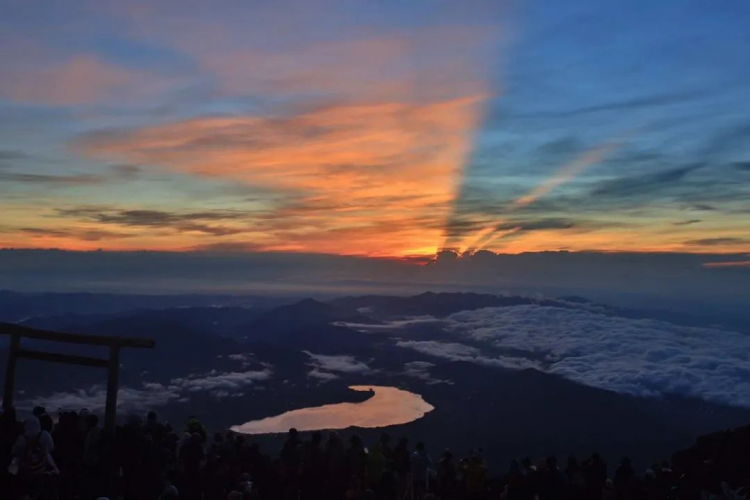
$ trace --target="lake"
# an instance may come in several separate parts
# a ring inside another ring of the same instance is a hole
[[[418,419],[435,408],[425,401],[420,395],[394,387],[382,386],[356,385],[348,388],[355,391],[372,392],[372,397],[360,403],[340,403],[300,409],[231,427],[232,431],[244,434],[262,434],[287,432],[291,427],[301,431],[332,429],[342,429],[350,427],[375,428],[408,423]]]

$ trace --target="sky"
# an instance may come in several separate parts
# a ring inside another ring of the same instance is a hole
[[[0,243],[0,248],[58,248],[66,250],[288,252],[398,258],[433,255],[441,249],[511,253],[559,250],[731,254],[735,266],[750,266],[750,188],[750,3],[741,0],[672,2],[579,0],[573,2],[482,0],[215,1],[0,0]]]

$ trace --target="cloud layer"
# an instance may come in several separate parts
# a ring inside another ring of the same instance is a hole
[[[437,379],[430,374],[430,369],[436,366],[435,364],[423,361],[412,361],[404,364],[404,368],[403,375],[421,380],[425,382],[429,385],[441,384],[444,383],[449,385],[453,385],[453,381],[449,380]]]
[[[19,401],[17,405],[19,409],[28,410],[39,404],[45,407],[50,411],[55,411],[59,408],[74,410],[87,409],[97,412],[104,410],[106,403],[106,388],[98,385],[91,388],[68,392],[57,392],[41,398]],[[145,384],[143,389],[137,389],[129,387],[120,387],[118,394],[118,409],[122,412],[139,412],[179,401],[187,401],[176,392],[159,384]]]
[[[310,366],[312,366],[312,370],[308,374],[309,377],[317,378],[324,382],[338,378],[340,374],[363,374],[375,372],[366,363],[357,360],[354,356],[348,355],[326,355],[316,354],[309,351],[302,351],[311,358]]]
[[[141,411],[176,402],[188,402],[192,393],[207,392],[215,399],[245,396],[243,391],[256,384],[271,378],[272,370],[267,367],[262,370],[253,370],[242,372],[220,372],[215,370],[202,374],[190,374],[184,377],[174,378],[166,384],[154,382],[144,382],[141,388],[121,387],[118,393],[118,409],[125,412]],[[18,408],[29,409],[40,403],[50,409],[77,409],[86,408],[96,411],[104,410],[106,403],[106,387],[96,385],[91,388],[68,392],[59,392],[46,396],[18,402]]]
[[[513,369],[539,368],[539,363],[523,358],[519,358],[500,356],[495,357],[483,355],[481,349],[472,346],[459,343],[436,341],[398,341],[395,346],[411,349],[428,355],[453,361],[465,361],[483,365]]]
[[[405,251],[437,246],[444,219],[454,194],[454,187],[469,146],[471,131],[477,126],[477,109],[482,96],[470,95],[433,102],[416,103],[391,100],[386,102],[344,103],[322,107],[287,116],[261,117],[201,118],[135,130],[103,132],[89,136],[79,143],[80,150],[94,158],[161,166],[201,177],[223,178],[279,193],[287,202],[258,214],[277,235],[275,246],[294,245],[299,249],[335,252],[341,238],[349,234],[358,237],[349,238],[350,253],[384,253],[378,247],[386,226],[399,236],[388,241],[401,241]]]
[[[678,24],[668,7],[619,5],[604,9],[594,0],[584,0],[562,7],[554,0],[541,0],[531,9],[506,0],[449,2],[295,1],[253,2],[176,0],[112,2],[81,0],[70,10],[45,0],[38,10],[19,0],[5,6],[0,53],[0,210],[8,221],[0,230],[0,247],[124,250],[222,248],[389,256],[433,255],[438,248],[486,249],[511,253],[554,250],[729,252],[750,251],[746,219],[748,208],[748,102],[743,93],[750,61],[743,2],[732,2],[729,15],[699,1],[683,7]],[[247,221],[183,220],[178,217],[233,208],[250,214]],[[118,217],[82,218],[64,210],[97,204]],[[131,214],[175,214],[178,218],[145,225]]]
[[[717,329],[686,327],[649,319],[631,319],[604,315],[585,310],[528,305],[502,308],[490,308],[456,313],[444,321],[444,328],[462,342],[399,341],[396,345],[441,358],[509,368],[534,368],[595,387],[646,397],[674,395],[693,397],[726,404],[750,407],[750,337],[739,333]]]

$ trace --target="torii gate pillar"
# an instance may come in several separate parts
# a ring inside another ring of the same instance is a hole
[[[6,375],[3,396],[3,409],[13,408],[16,367],[19,357],[44,361],[104,368],[108,369],[106,404],[104,424],[104,429],[110,436],[114,434],[116,420],[117,398],[119,386],[119,355],[122,347],[135,348],[153,348],[155,341],[147,339],[70,334],[24,327],[12,324],[0,323],[0,334],[10,335],[11,340],[6,369]],[[28,338],[49,341],[109,347],[109,359],[61,354],[23,349],[21,347],[21,338]]]

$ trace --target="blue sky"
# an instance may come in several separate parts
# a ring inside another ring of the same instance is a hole
[[[32,2],[4,0],[0,31],[0,187],[0,246],[22,248],[284,251],[389,256],[430,255],[442,247],[514,253],[547,250],[657,251],[740,254],[750,251],[750,101],[746,98],[750,75],[750,4],[743,1],[613,2],[391,1],[163,2]]]

